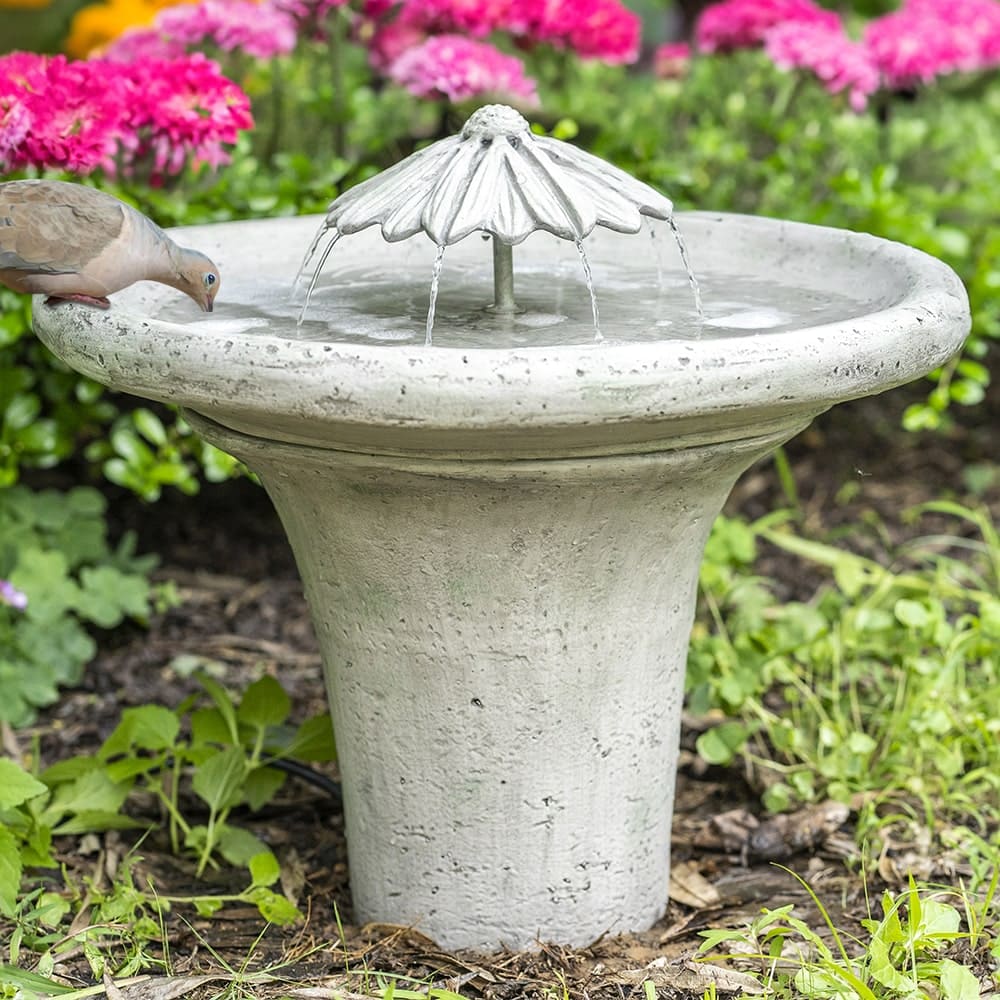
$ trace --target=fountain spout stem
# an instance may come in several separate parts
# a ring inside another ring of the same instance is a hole
[[[493,311],[499,313],[512,314],[517,311],[514,295],[513,266],[513,246],[504,242],[494,233],[493,240],[494,300]]]

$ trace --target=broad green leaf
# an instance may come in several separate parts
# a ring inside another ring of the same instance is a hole
[[[118,814],[128,794],[129,785],[113,783],[102,769],[96,769],[67,784],[59,786],[54,792],[46,813],[78,814],[88,812],[92,814],[113,815]]]
[[[251,857],[248,864],[253,886],[271,886],[280,879],[280,866],[273,852],[266,850]]]
[[[286,773],[273,767],[257,767],[246,776],[243,792],[247,803],[252,810],[257,811],[265,804],[273,799],[278,790],[283,786],[287,777]]]
[[[192,900],[198,915],[209,919],[223,907],[223,901],[213,897],[200,897]]]
[[[112,628],[121,623],[124,617],[143,618],[149,614],[149,582],[139,575],[124,573],[110,566],[84,568],[80,574],[81,589],[74,605],[81,616],[103,628]]]
[[[18,844],[13,833],[0,823],[0,915],[13,918],[20,892],[20,885],[23,868]]]
[[[286,897],[266,888],[256,888],[250,893],[250,897],[256,904],[262,916],[271,923],[281,926],[290,925],[301,918],[301,913]]]
[[[308,761],[321,762],[336,760],[337,755],[330,713],[325,713],[306,720],[299,726],[291,740],[281,755],[287,757]]]
[[[896,601],[893,607],[893,612],[898,621],[903,625],[914,628],[923,628],[930,620],[930,614],[927,608],[920,602],[904,598]]]
[[[235,866],[244,866],[249,865],[252,859],[261,854],[270,853],[269,849],[265,843],[246,829],[225,824],[219,832],[216,847],[227,862]]]
[[[290,699],[277,680],[269,675],[264,675],[247,688],[237,710],[237,718],[242,722],[259,729],[280,724],[287,718],[291,708]]]
[[[710,764],[723,765],[730,763],[749,737],[749,730],[741,722],[729,721],[716,726],[700,735],[695,744],[700,756]]]
[[[216,744],[225,745],[231,743],[231,732],[226,720],[217,708],[203,708],[192,713],[190,718],[192,742],[195,746],[210,744]]]
[[[106,759],[134,748],[154,751],[170,749],[176,744],[180,729],[180,723],[176,714],[165,707],[153,704],[125,709],[122,713],[120,722],[101,748],[101,756]]]
[[[940,963],[940,983],[943,1000],[979,1000],[981,992],[979,980],[969,968],[949,959],[942,959]]]
[[[0,758],[0,809],[17,806],[30,799],[47,792],[47,786],[30,775],[12,760],[5,758]]]
[[[193,790],[214,811],[233,805],[238,800],[247,772],[247,761],[243,750],[238,747],[229,747],[218,752],[207,758],[196,770],[192,783]]]
[[[204,671],[198,674],[198,681],[211,698],[226,724],[229,734],[229,741],[235,744],[239,742],[239,729],[236,716],[236,711],[231,698],[224,688]]]

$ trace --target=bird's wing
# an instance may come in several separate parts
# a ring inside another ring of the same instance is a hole
[[[114,198],[82,185],[41,181],[0,184],[0,270],[40,274],[73,274],[79,272],[121,235],[124,222],[124,207]]]

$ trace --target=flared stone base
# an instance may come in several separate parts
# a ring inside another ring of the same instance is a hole
[[[604,933],[646,929],[663,914],[667,900],[671,820],[686,655],[703,547],[712,522],[740,471],[799,429],[743,441],[642,455],[541,461],[453,461],[371,456],[264,441],[188,414],[197,431],[259,472],[288,532],[303,578],[323,654],[342,774],[355,919],[413,925],[448,947],[525,948],[545,939],[582,946]]]

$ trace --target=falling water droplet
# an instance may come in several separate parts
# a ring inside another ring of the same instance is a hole
[[[682,263],[685,269],[694,299],[695,307],[699,321],[704,321],[705,317],[699,284],[690,264],[686,245],[672,215],[668,221],[678,248]]]
[[[590,295],[594,327],[595,331],[595,341],[599,342],[604,340],[600,327],[598,303],[594,286],[591,268],[582,241],[576,239],[575,244],[581,259],[585,274],[588,291]]]
[[[334,230],[334,235],[324,250],[310,282],[304,303],[297,320],[297,326],[301,327],[310,303],[317,281],[334,246],[338,241],[341,235],[338,231]]]
[[[431,346],[436,306],[441,272],[443,264],[443,257],[445,250],[445,244],[437,246],[437,252],[433,267],[428,309],[426,323],[425,346]]]

